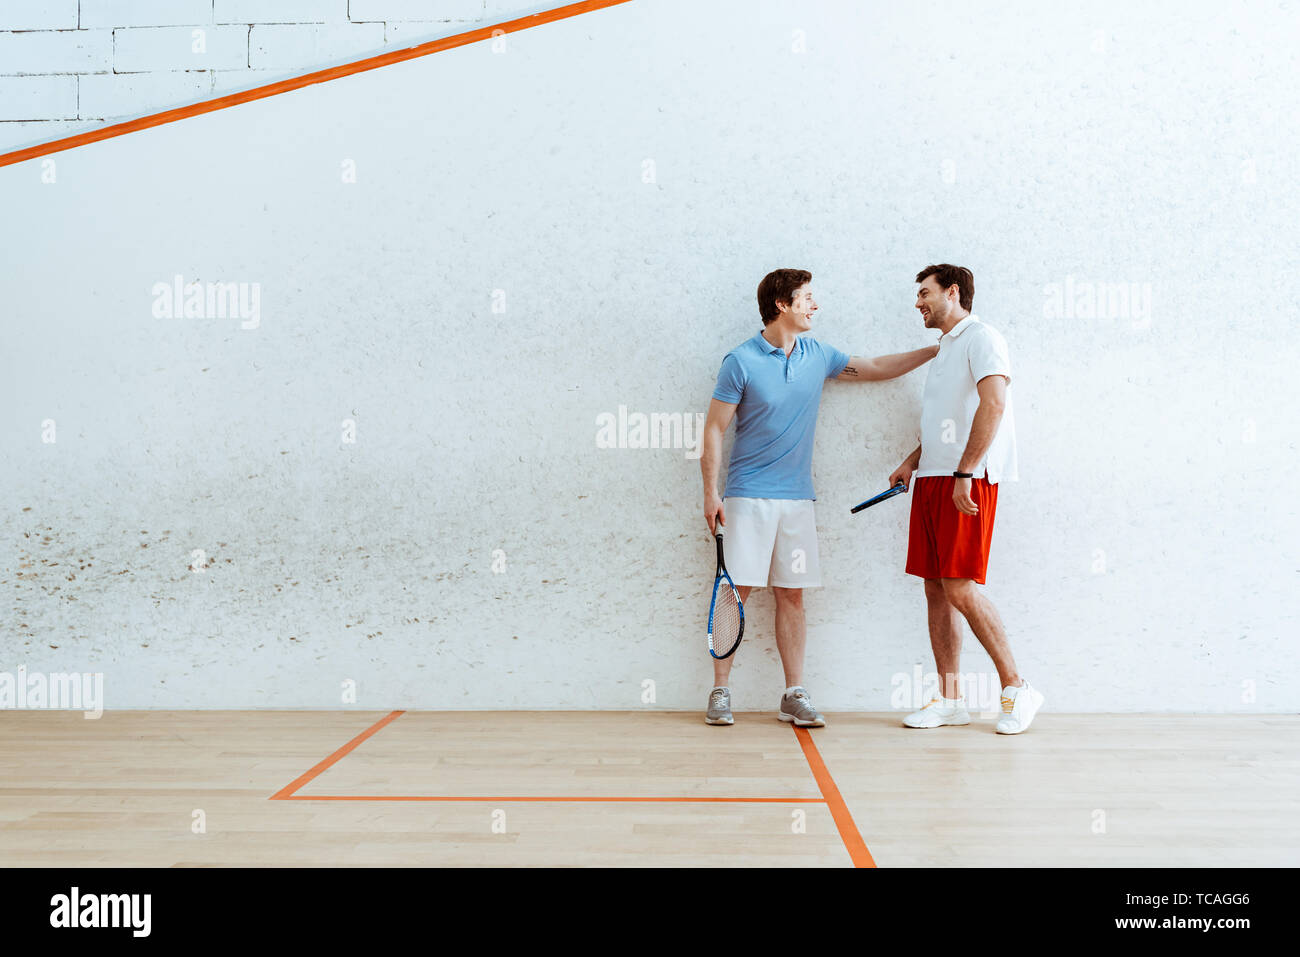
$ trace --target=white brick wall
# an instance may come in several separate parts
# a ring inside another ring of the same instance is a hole
[[[72,119],[66,120],[15,121],[7,120],[0,122],[0,130],[9,136],[11,141],[21,149],[21,144],[39,144],[62,138],[86,131],[93,128],[107,125],[105,120],[87,120]],[[0,88],[4,87],[4,78],[0,78]],[[5,113],[4,109],[0,107],[0,113]]]
[[[214,22],[221,23],[331,23],[348,21],[348,0],[214,0]]]
[[[230,93],[254,88],[272,83],[289,75],[295,75],[306,71],[293,71],[287,74],[283,69],[242,69],[235,71],[214,71],[212,78],[213,85],[212,96],[217,97]]]
[[[248,63],[252,69],[283,69],[306,70],[317,65],[358,58],[368,53],[381,51],[385,44],[384,24],[380,22],[337,26],[286,24],[256,25],[252,27],[249,40]]]
[[[511,0],[485,0],[485,14],[489,19],[496,20],[510,19],[517,16],[552,8],[562,4],[546,4],[530,6],[525,6]]]
[[[0,30],[14,30],[76,29],[78,25],[78,0],[5,0],[0,6]]]
[[[34,75],[109,72],[113,66],[113,38],[111,30],[59,30],[55,31],[14,32],[0,32],[0,72],[6,75]]]
[[[25,120],[73,118],[77,116],[77,78],[71,75],[65,76],[31,77],[0,77],[0,120],[21,121]]]
[[[114,120],[118,121],[257,86],[396,47],[405,47],[484,24],[562,5],[568,0],[207,0],[0,0],[0,153],[58,138]],[[206,53],[193,52],[195,29],[203,30]]]
[[[354,22],[367,21],[409,20],[418,21],[475,20],[485,17],[485,0],[350,0],[350,17]],[[514,8],[524,8],[524,4],[514,4]],[[561,6],[562,2],[542,6]]]
[[[80,0],[80,19],[79,24],[80,28],[197,25],[212,23],[212,0]]]
[[[385,21],[385,44],[392,48],[403,48],[413,46],[432,38],[456,33],[466,29],[472,29],[480,22],[456,22],[400,21]],[[486,19],[483,23],[496,21]],[[509,19],[507,16],[499,19]]]
[[[127,28],[113,31],[115,48],[114,72],[233,69],[247,65],[249,27],[241,25],[215,26],[198,26]]]
[[[212,77],[208,72],[170,72],[161,74],[144,73],[124,74],[98,74],[78,77],[80,110],[83,115],[115,119],[128,118],[136,113],[141,99],[159,97],[178,104],[206,99],[212,93]]]

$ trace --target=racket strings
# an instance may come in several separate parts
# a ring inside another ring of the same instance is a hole
[[[713,651],[720,656],[726,656],[735,648],[741,637],[742,614],[737,595],[734,589],[725,582],[720,582],[718,588],[714,607],[712,632],[713,638]]]

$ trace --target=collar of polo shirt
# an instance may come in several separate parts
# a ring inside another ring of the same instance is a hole
[[[780,353],[783,357],[786,355],[784,350],[778,345],[774,345],[764,337],[761,329],[756,335],[756,340],[758,344],[766,353]],[[792,356],[795,350],[799,348],[799,337],[796,337],[796,341],[792,347],[790,355]]]
[[[972,313],[958,322],[948,333],[941,337],[941,339],[950,338],[955,339],[970,325],[979,321],[976,314]]]

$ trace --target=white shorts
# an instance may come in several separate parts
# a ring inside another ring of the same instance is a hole
[[[821,581],[813,500],[749,498],[725,498],[724,559],[727,570],[736,586],[802,588],[821,587]]]

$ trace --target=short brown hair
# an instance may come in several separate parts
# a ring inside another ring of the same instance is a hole
[[[958,286],[960,307],[968,312],[972,309],[974,289],[973,275],[968,268],[948,264],[934,264],[928,266],[917,274],[915,282],[920,283],[933,274],[939,287],[944,291],[954,285]]]
[[[778,301],[791,303],[794,292],[801,286],[811,281],[811,273],[805,270],[784,268],[768,273],[760,283],[757,290],[757,298],[761,317],[765,326],[779,316]]]

